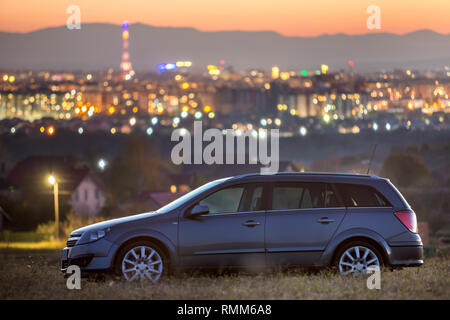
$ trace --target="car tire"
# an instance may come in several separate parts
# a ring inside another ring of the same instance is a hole
[[[367,268],[374,265],[382,269],[384,265],[383,257],[378,248],[368,242],[362,241],[352,241],[339,248],[333,262],[333,265],[341,275],[352,274],[354,275],[367,273]]]
[[[143,240],[139,240],[128,244],[123,247],[118,254],[115,265],[115,273],[123,279],[127,281],[144,280],[156,282],[165,277],[168,273],[169,265],[169,261],[164,252],[158,245],[151,241]]]

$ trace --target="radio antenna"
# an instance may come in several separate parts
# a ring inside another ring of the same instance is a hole
[[[377,144],[375,144],[373,149],[371,157],[369,161],[368,169],[367,170],[367,174],[369,174],[371,167],[374,156],[377,146]]]

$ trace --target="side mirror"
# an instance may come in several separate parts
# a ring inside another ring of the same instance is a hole
[[[209,213],[209,209],[207,205],[203,205],[197,204],[187,213],[186,217],[189,218],[194,218],[200,215]]]

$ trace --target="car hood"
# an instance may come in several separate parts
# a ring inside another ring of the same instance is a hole
[[[79,235],[89,231],[104,229],[111,227],[115,225],[127,223],[151,218],[163,214],[156,212],[151,212],[134,215],[124,217],[115,219],[108,220],[89,225],[75,230],[71,232],[71,235]]]

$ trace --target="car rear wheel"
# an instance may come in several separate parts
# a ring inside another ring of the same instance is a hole
[[[377,267],[381,269],[383,265],[382,257],[378,250],[372,245],[368,243],[362,242],[353,242],[340,249],[336,257],[335,263],[341,275],[353,275],[366,274],[369,267]]]
[[[135,280],[157,282],[166,272],[167,266],[166,259],[162,250],[156,245],[148,241],[138,241],[124,247],[119,254],[116,265],[116,272],[122,276],[126,281],[137,281]]]

